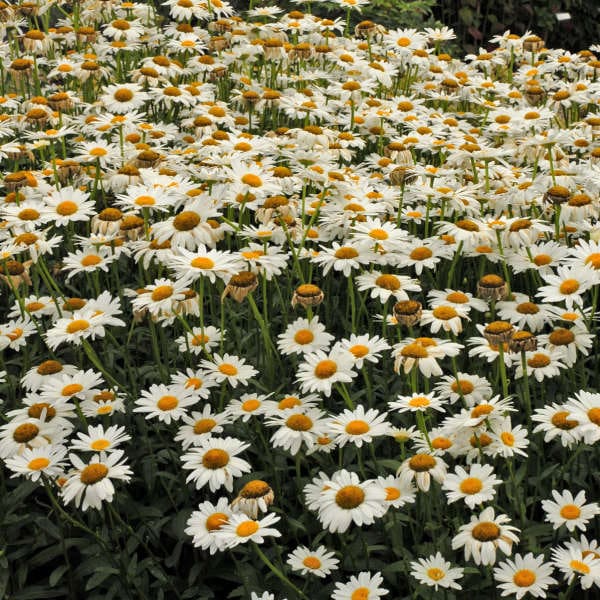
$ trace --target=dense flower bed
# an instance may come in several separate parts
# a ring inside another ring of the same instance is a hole
[[[443,52],[452,29],[390,30],[366,20],[350,31],[350,15],[366,2],[344,0],[348,20],[326,20],[312,14],[313,1],[288,14],[270,6],[235,15],[223,0],[169,0],[167,20],[151,4],[86,0],[74,3],[0,4],[0,192],[0,337],[4,423],[0,429],[2,470],[0,595],[12,598],[225,598],[370,600],[388,598],[597,597],[600,579],[596,461],[600,436],[597,318],[600,271],[600,63],[597,46],[574,53],[548,48],[538,36],[505,34],[492,40],[496,50],[457,58]]]

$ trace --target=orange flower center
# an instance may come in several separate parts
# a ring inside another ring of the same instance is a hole
[[[45,457],[41,457],[30,460],[27,466],[31,471],[37,471],[41,470],[45,468],[50,464],[50,460]]]
[[[348,349],[350,353],[352,353],[355,358],[360,359],[358,358],[363,358],[365,356],[369,353],[369,349],[366,345],[358,344],[353,346]]]
[[[391,291],[395,291],[401,288],[400,280],[394,275],[388,274],[384,274],[377,277],[375,284],[379,287]]]
[[[419,247],[412,250],[409,256],[412,260],[421,261],[425,260],[433,256],[433,252],[429,248],[425,247]]]
[[[214,261],[207,257],[197,257],[193,259],[190,263],[192,267],[200,269],[208,270],[214,268],[215,264]]]
[[[174,228],[180,231],[189,231],[196,227],[200,222],[200,216],[196,212],[190,211],[183,211],[177,215],[174,219],[173,224]]]
[[[493,522],[481,522],[474,527],[472,531],[472,536],[477,540],[483,542],[491,541],[499,538],[500,534],[500,528]]]
[[[438,568],[434,567],[427,569],[427,574],[429,578],[435,581],[438,581],[444,578],[445,574],[446,573],[442,570]]]
[[[251,520],[245,521],[239,524],[236,529],[236,534],[240,537],[249,537],[255,533],[259,530],[259,526],[258,522]]]
[[[223,374],[227,376],[233,376],[237,375],[238,371],[238,369],[233,365],[229,363],[223,363],[219,365],[218,370]]]
[[[120,102],[129,102],[133,98],[134,94],[130,89],[126,88],[120,88],[115,91],[113,95],[114,99]]]
[[[256,188],[263,186],[263,180],[258,176],[250,173],[242,176],[241,181],[245,184],[251,187]]]
[[[388,501],[393,501],[397,499],[401,496],[400,492],[397,488],[393,487],[386,487],[385,489],[386,493],[386,497],[385,500]]]
[[[362,504],[365,498],[365,492],[358,486],[352,485],[341,487],[336,494],[335,499],[336,504],[343,509],[350,510],[355,508]]]
[[[196,421],[193,428],[194,434],[198,435],[210,432],[217,424],[215,420],[211,418],[204,418]]]
[[[479,493],[483,487],[482,481],[478,478],[474,477],[470,477],[465,479],[461,482],[459,487],[461,492],[468,495],[471,495]]]
[[[570,520],[579,518],[581,512],[580,508],[573,504],[567,504],[562,507],[560,511],[560,515],[565,519]]]
[[[567,279],[561,283],[559,287],[560,294],[567,295],[574,294],[579,289],[580,283],[575,279]]]
[[[158,408],[163,411],[167,411],[175,409],[179,405],[179,401],[176,396],[169,395],[165,395],[160,398],[157,403]]]
[[[102,257],[101,257],[97,255],[87,255],[81,259],[81,265],[85,267],[92,266],[94,266],[102,262]]]
[[[366,433],[370,430],[369,424],[362,420],[352,420],[346,425],[345,430],[347,434],[354,435],[362,435]]]
[[[74,395],[80,392],[84,389],[83,385],[76,383],[71,384],[67,385],[62,389],[61,394],[62,396],[69,397]]]
[[[79,206],[75,202],[67,200],[61,202],[57,205],[55,209],[58,214],[62,216],[69,216],[77,212]]]
[[[163,285],[156,287],[153,291],[151,295],[151,299],[156,302],[164,300],[168,298],[173,295],[174,290],[172,286],[168,285]]]
[[[320,568],[322,563],[321,562],[317,557],[311,556],[307,556],[302,561],[303,565],[310,569],[318,569]]]
[[[322,379],[327,379],[333,376],[337,371],[337,366],[336,362],[332,360],[327,359],[321,361],[315,366],[314,373],[317,378]]]
[[[228,522],[228,516],[224,513],[217,512],[212,514],[206,519],[205,526],[208,531],[215,531],[220,529],[224,524]]]
[[[286,426],[290,429],[297,431],[307,431],[311,429],[313,425],[313,421],[307,416],[302,414],[296,414],[289,417],[286,421]]]
[[[369,235],[370,237],[379,241],[388,239],[389,238],[389,234],[383,229],[377,228],[370,230]]]
[[[88,485],[92,485],[100,481],[105,478],[108,474],[109,470],[104,464],[100,463],[94,463],[87,466],[81,471],[80,476],[80,480],[83,484]]]
[[[97,439],[99,440],[94,440],[90,445],[91,448],[96,451],[100,451],[104,450],[109,447],[110,447],[111,443],[108,439]]]
[[[532,368],[542,368],[546,367],[551,364],[551,359],[547,355],[540,353],[535,353],[532,357],[527,360],[527,364]]]
[[[82,319],[78,319],[73,321],[72,321],[67,325],[66,329],[67,333],[72,334],[81,331],[86,330],[90,325],[89,321]]]
[[[294,340],[297,344],[304,345],[312,343],[314,339],[314,335],[311,330],[306,329],[298,330],[294,336]]]
[[[351,247],[344,246],[346,247],[341,247],[335,252],[334,256],[338,259],[351,259],[356,258],[359,254],[357,250]]]
[[[513,578],[513,583],[519,587],[529,587],[534,584],[536,580],[536,576],[534,572],[528,569],[520,569],[514,573]]]
[[[432,456],[428,454],[420,453],[412,457],[409,462],[409,466],[413,471],[418,472],[424,472],[429,470],[435,467],[437,463],[436,459]]]
[[[230,457],[228,453],[221,449],[209,449],[204,455],[202,459],[202,463],[204,467],[208,469],[215,470],[225,467],[229,462]]]

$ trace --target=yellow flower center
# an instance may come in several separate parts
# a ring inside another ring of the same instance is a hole
[[[579,422],[573,419],[567,419],[570,414],[568,411],[558,411],[552,416],[551,421],[552,425],[562,430],[570,430],[578,426]]]
[[[320,568],[322,563],[321,562],[317,557],[312,556],[308,556],[303,559],[302,564],[308,568],[311,569],[318,569]]]
[[[190,211],[183,211],[177,215],[174,219],[173,224],[174,228],[180,231],[189,231],[196,227],[200,222],[200,216],[196,212]]]
[[[29,208],[28,209],[24,209],[19,212],[18,217],[19,219],[24,220],[35,220],[39,218],[40,214],[37,210]]]
[[[50,460],[45,457],[40,457],[33,459],[28,463],[27,468],[33,471],[37,471],[41,470],[45,468],[50,464]]]
[[[208,531],[215,531],[220,529],[224,524],[228,522],[228,516],[224,513],[217,512],[212,514],[206,519],[205,526]]]
[[[595,424],[599,426],[600,426],[600,407],[595,407],[588,410],[587,415],[590,421]]]
[[[346,247],[340,247],[334,254],[335,258],[340,259],[352,259],[356,258],[359,254],[357,250],[351,247],[344,246]]]
[[[444,578],[445,574],[446,573],[442,570],[438,568],[434,567],[427,569],[427,576],[431,579],[435,581],[438,581]]]
[[[173,295],[174,290],[172,286],[168,285],[160,285],[154,289],[151,295],[151,299],[156,302],[164,300],[168,298]]]
[[[549,340],[550,344],[558,346],[567,345],[572,344],[575,340],[575,336],[571,330],[566,329],[562,328],[558,328],[553,331],[549,334]]]
[[[549,264],[552,262],[552,258],[550,255],[542,253],[537,255],[533,258],[533,261],[536,266],[544,266]]]
[[[120,88],[115,91],[113,95],[114,99],[120,102],[129,102],[133,98],[134,94],[130,89],[126,88]]]
[[[419,359],[428,357],[428,352],[426,348],[422,345],[418,343],[414,342],[404,347],[401,351],[401,355],[404,357],[409,358]]]
[[[428,398],[424,396],[418,396],[410,399],[408,403],[411,406],[416,408],[419,407],[424,407],[429,406],[431,402],[430,402],[429,398]]]
[[[401,495],[400,491],[397,488],[393,487],[386,487],[385,489],[386,493],[386,497],[385,500],[390,502],[395,500],[399,498]]]
[[[539,311],[539,307],[535,304],[531,302],[524,302],[516,306],[516,311],[521,314],[537,314]]]
[[[433,309],[432,313],[435,318],[442,320],[449,320],[458,316],[458,314],[454,308],[447,306],[440,306]]]
[[[571,560],[569,564],[570,568],[575,571],[586,575],[590,573],[590,567],[585,563],[581,561],[577,560]]]
[[[218,370],[223,374],[227,376],[233,376],[237,375],[238,371],[238,369],[233,365],[229,363],[223,363],[219,365]]]
[[[191,266],[195,268],[207,270],[212,269],[215,265],[214,261],[207,257],[197,257],[191,260]]]
[[[204,455],[202,459],[202,463],[204,467],[208,469],[215,470],[225,467],[229,462],[230,457],[228,453],[221,449],[209,449]]]
[[[83,385],[76,383],[71,384],[67,385],[62,389],[61,394],[62,396],[69,397],[74,395],[80,392],[84,389]]]
[[[264,184],[262,180],[258,175],[248,173],[242,176],[241,181],[245,184],[251,187],[256,188],[260,187]]]
[[[417,247],[411,251],[409,256],[412,260],[421,261],[425,260],[433,256],[433,252],[429,248],[425,247]]]
[[[251,520],[245,521],[239,524],[236,529],[236,534],[240,537],[249,537],[255,533],[259,530],[259,526],[258,522]]]
[[[57,205],[55,209],[58,214],[62,216],[69,216],[77,212],[79,206],[75,202],[67,200],[61,202]]]
[[[292,396],[288,396],[280,401],[278,404],[278,408],[281,410],[292,408],[301,404],[301,402],[298,397]]]
[[[306,329],[298,330],[294,336],[294,340],[297,344],[304,345],[312,343],[314,339],[314,335],[311,330]]]
[[[551,359],[547,355],[540,353],[535,353],[532,357],[527,360],[527,364],[532,368],[542,368],[546,367],[551,364]]]
[[[431,444],[434,449],[445,450],[449,449],[452,445],[452,441],[450,439],[443,437],[438,437],[431,439]]]
[[[510,447],[514,446],[515,441],[515,437],[514,436],[511,432],[503,432],[499,435],[502,441],[505,445]]]
[[[581,511],[579,507],[573,504],[566,504],[561,508],[560,512],[560,516],[565,519],[570,520],[579,518]]]
[[[81,260],[81,265],[85,267],[92,266],[94,266],[102,262],[102,257],[101,257],[97,255],[86,255],[88,256],[84,256]]]
[[[239,495],[244,498],[250,499],[263,497],[269,493],[271,489],[268,483],[262,480],[252,480],[245,484],[240,491]]]
[[[217,424],[215,420],[211,418],[200,419],[196,421],[193,428],[194,434],[198,435],[210,432]]]
[[[470,477],[465,479],[461,482],[459,487],[461,492],[468,495],[471,495],[479,493],[483,487],[482,481],[478,478],[474,477]]]
[[[513,583],[519,587],[529,587],[534,584],[536,580],[536,576],[534,572],[528,569],[520,569],[514,573],[513,578]]]
[[[590,265],[596,270],[600,269],[600,253],[592,253],[585,259],[585,263]]]
[[[311,429],[313,425],[313,421],[307,416],[302,414],[296,414],[289,417],[286,421],[286,426],[290,429],[297,431],[307,431]]]
[[[500,528],[493,522],[481,522],[474,527],[472,531],[472,536],[477,540],[483,542],[491,541],[499,538],[500,534]]]
[[[575,279],[567,279],[560,284],[559,289],[560,293],[564,295],[569,295],[575,293],[580,288],[580,283]]]
[[[336,494],[335,499],[336,504],[343,509],[350,510],[355,508],[362,504],[365,498],[365,492],[358,486],[352,485],[341,487]]]
[[[368,432],[370,429],[370,425],[363,420],[352,420],[346,425],[345,430],[347,434],[354,435],[362,435]]]
[[[256,410],[260,405],[260,401],[257,399],[249,399],[245,401],[244,401],[241,406],[242,410],[246,412],[252,412]]]
[[[73,321],[72,321],[67,325],[66,329],[67,333],[72,334],[81,331],[86,330],[90,325],[89,321],[82,319],[78,319]]]
[[[327,379],[333,376],[337,371],[337,363],[332,360],[326,359],[321,361],[315,366],[314,373],[317,378],[322,379]]]
[[[348,349],[350,353],[352,353],[355,358],[360,359],[358,358],[363,358],[365,356],[369,353],[369,349],[367,346],[360,344],[356,344],[358,345],[354,345]]]
[[[91,448],[96,451],[100,451],[104,450],[109,447],[110,447],[111,443],[108,439],[102,439],[94,440],[90,445]]]
[[[379,287],[391,291],[395,291],[401,288],[400,280],[394,275],[388,274],[384,274],[377,277],[375,284]]]
[[[437,463],[436,459],[432,456],[428,454],[423,453],[419,453],[414,456],[410,459],[409,464],[410,469],[416,472],[424,472],[429,470],[435,467]]]
[[[157,403],[158,408],[163,411],[167,411],[175,409],[179,405],[179,401],[176,396],[169,395],[165,395],[160,398]]]
[[[366,587],[360,587],[353,591],[351,595],[350,600],[369,600],[370,590]],[[345,1],[349,4],[353,4],[355,3],[348,0]]]
[[[100,481],[105,478],[108,474],[109,470],[104,464],[100,463],[95,463],[85,467],[80,474],[80,480],[83,484],[88,485],[92,485]]]
[[[370,237],[379,241],[388,239],[389,238],[389,234],[383,229],[379,228],[375,228],[370,231],[369,234]]]

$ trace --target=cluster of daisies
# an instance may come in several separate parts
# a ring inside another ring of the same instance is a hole
[[[36,482],[67,511],[101,510],[138,478],[140,466],[128,460],[128,448],[143,448],[145,435],[157,437],[176,457],[171,469],[198,505],[186,522],[187,542],[210,554],[245,551],[274,572],[291,597],[308,597],[292,578],[315,576],[312,597],[363,600],[394,594],[392,573],[359,570],[345,540],[378,527],[402,556],[402,587],[412,593],[459,589],[470,572],[447,559],[487,568],[503,595],[546,597],[563,588],[600,588],[600,552],[595,519],[600,512],[584,456],[600,439],[597,323],[600,280],[600,45],[576,53],[548,48],[532,33],[498,35],[487,50],[459,59],[442,51],[452,29],[389,29],[371,22],[320,18],[307,9],[254,8],[238,16],[225,0],[167,0],[162,18],[149,3],[81,0],[69,12],[51,2],[0,5],[0,342],[3,394],[0,457],[9,474]],[[434,520],[448,543],[435,550],[420,525],[425,516]],[[287,533],[287,518],[307,523],[302,546]],[[338,0],[350,18],[367,0]],[[527,529],[545,523],[551,545]],[[278,563],[268,549],[277,545]]]

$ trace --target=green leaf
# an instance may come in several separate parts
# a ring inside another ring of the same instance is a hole
[[[49,577],[49,583],[50,587],[54,587],[60,580],[63,576],[69,569],[69,565],[61,565],[53,570]]]

